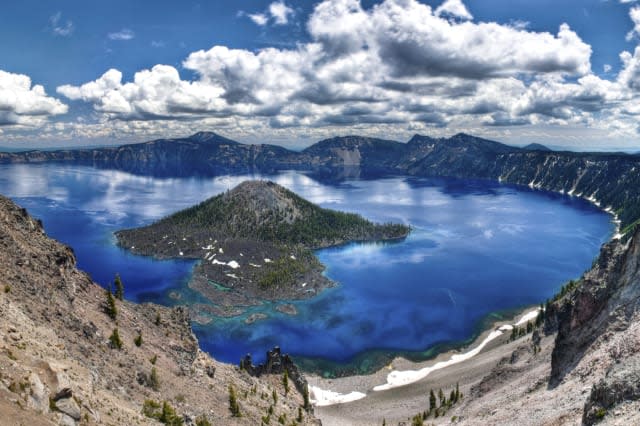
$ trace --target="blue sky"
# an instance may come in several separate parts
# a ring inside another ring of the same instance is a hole
[[[452,0],[419,2],[415,0],[235,1],[92,1],[60,0],[45,2],[30,0],[3,4],[0,19],[0,146],[62,146],[122,143],[161,137],[182,136],[201,130],[212,130],[242,141],[302,146],[327,136],[359,134],[404,140],[416,133],[444,136],[464,131],[516,144],[535,142],[576,149],[634,149],[640,147],[636,115],[640,114],[640,52],[635,54],[640,28],[640,5],[630,0]]]

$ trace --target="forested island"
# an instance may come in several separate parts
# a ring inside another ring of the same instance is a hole
[[[189,285],[216,305],[200,305],[198,311],[214,315],[233,316],[245,312],[241,307],[259,304],[263,300],[288,300],[312,297],[334,283],[322,274],[324,268],[312,250],[361,241],[385,241],[401,239],[409,234],[411,228],[402,224],[376,224],[356,214],[340,212],[321,208],[279,185],[269,181],[245,181],[233,189],[141,228],[117,231],[116,235],[119,245],[135,253],[160,258],[200,259]],[[275,308],[282,312],[295,312],[286,305],[279,305]]]

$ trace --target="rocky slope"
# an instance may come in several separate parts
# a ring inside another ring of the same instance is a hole
[[[294,387],[285,392],[282,374],[268,374],[255,378],[233,366],[219,363],[199,350],[198,343],[191,330],[188,316],[182,308],[171,309],[149,304],[139,305],[115,299],[116,318],[108,316],[106,292],[75,266],[75,256],[70,248],[48,238],[41,224],[8,199],[0,197],[0,303],[0,423],[9,425],[98,424],[112,425],[158,424],[158,418],[167,424],[257,425],[272,409],[271,421],[286,417],[286,424],[318,424],[312,414],[302,410],[302,421],[296,421],[304,398]],[[242,417],[233,417],[229,409],[230,385],[234,389]],[[114,338],[117,329],[119,339]]]

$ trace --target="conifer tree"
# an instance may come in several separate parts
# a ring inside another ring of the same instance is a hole
[[[432,411],[436,409],[437,407],[436,397],[434,392],[431,388],[430,393],[430,398],[429,396],[430,404],[430,411]]]
[[[228,388],[229,394],[229,408],[231,412],[233,417],[241,417],[241,414],[239,404],[237,400],[236,392],[233,386],[234,385],[229,384]]]
[[[309,411],[311,407],[310,401],[309,392],[308,386],[305,386],[303,394],[303,398],[304,404],[303,408],[307,411]]]
[[[122,341],[119,335],[119,332],[117,328],[115,328],[109,338],[110,343],[113,348],[118,350],[122,348]]]
[[[110,289],[106,289],[108,290],[105,290],[106,296],[106,302],[105,311],[110,318],[115,320],[117,315],[117,309],[115,300],[112,293]]]
[[[288,375],[288,371],[285,369],[283,376],[283,384],[285,391],[285,395],[288,395],[289,391],[289,384]]]
[[[122,301],[124,298],[124,287],[120,277],[119,274],[116,274],[114,283],[115,287],[115,296],[117,299]]]

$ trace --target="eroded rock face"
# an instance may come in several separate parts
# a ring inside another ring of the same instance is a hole
[[[604,245],[597,262],[591,270],[586,273],[573,293],[559,302],[556,314],[558,332],[552,356],[551,386],[557,384],[577,363],[587,349],[610,329],[622,330],[628,328],[630,318],[637,309],[640,299],[640,274],[638,268],[640,257],[640,232],[636,232],[626,244],[617,240]]]
[[[297,390],[302,394],[304,394],[308,386],[307,380],[304,378],[295,364],[288,354],[282,354],[279,347],[275,347],[266,353],[266,362],[255,366],[249,353],[240,362],[240,368],[252,376],[259,377],[263,375],[271,374],[282,375],[286,370],[290,381],[294,383]]]
[[[584,408],[583,423],[586,425],[591,425],[603,418],[612,407],[624,401],[636,400],[640,400],[640,354],[636,354],[612,366],[607,373],[605,378],[601,380],[592,388],[591,393]]]

